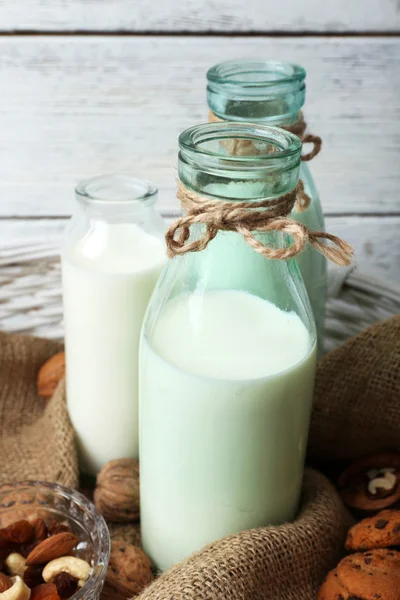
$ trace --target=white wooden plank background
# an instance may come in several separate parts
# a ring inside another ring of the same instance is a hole
[[[167,213],[177,209],[174,192],[176,173],[177,138],[180,131],[194,123],[206,120],[205,71],[216,61],[240,56],[251,57],[263,56],[298,61],[308,69],[308,97],[306,111],[313,132],[320,134],[324,141],[323,153],[311,164],[327,214],[399,214],[400,117],[400,43],[398,37],[336,38],[201,37],[37,36],[0,37],[0,217],[23,216],[62,216],[70,214],[73,204],[73,186],[79,179],[107,172],[130,171],[150,179],[160,187],[160,206]]]
[[[356,263],[361,267],[391,280],[400,281],[399,273],[400,255],[400,216],[379,217],[359,216],[345,216],[339,217],[331,216],[326,219],[327,228],[333,233],[341,235],[355,246],[356,254]],[[0,254],[0,276],[1,274],[1,256],[8,256],[7,249],[18,247],[22,250],[24,246],[35,246],[40,242],[45,246],[56,247],[60,242],[67,219],[55,218],[57,219],[0,219],[0,246],[2,250]],[[171,222],[173,218],[169,217],[167,223]]]
[[[49,301],[49,319],[59,311],[59,271],[56,267],[46,278],[45,265],[33,262],[44,282],[40,293],[18,297],[17,311],[1,289],[29,289],[29,277],[18,279],[33,248],[38,255],[53,254],[74,203],[73,188],[79,179],[109,172],[128,171],[150,179],[160,187],[160,209],[170,217],[179,210],[175,196],[177,136],[185,127],[206,120],[205,71],[215,62],[240,57],[281,59],[302,63],[308,71],[306,116],[311,130],[324,138],[323,152],[311,165],[320,191],[329,231],[342,236],[355,246],[357,264],[380,277],[400,281],[400,169],[400,0],[247,0],[66,0],[0,0],[0,324],[3,310],[18,329],[18,320],[34,325],[37,302]],[[8,263],[19,245],[15,268]],[[31,305],[31,312],[16,314]]]
[[[0,0],[0,28],[4,31],[16,30],[73,31],[112,31],[211,32],[251,32],[255,31],[318,32],[373,31],[377,32],[400,31],[400,13],[398,0],[282,0],[253,0],[246,2],[239,0],[188,0],[181,2],[173,0],[79,0]]]

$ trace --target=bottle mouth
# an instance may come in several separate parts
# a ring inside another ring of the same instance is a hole
[[[198,162],[221,168],[221,162],[226,170],[269,169],[283,168],[282,162],[286,164],[286,168],[292,168],[300,159],[302,144],[298,137],[291,133],[280,128],[250,123],[220,122],[198,125],[185,130],[179,137],[180,157],[189,162]],[[246,154],[232,153],[232,143],[248,144]]]
[[[84,204],[97,205],[113,205],[122,207],[138,203],[153,203],[156,199],[158,191],[156,187],[149,181],[139,179],[128,174],[120,174],[105,175],[96,177],[82,181],[78,184],[75,190],[77,199]]]
[[[245,59],[224,62],[216,65],[207,72],[207,102],[210,109],[217,117],[225,121],[246,121],[272,125],[289,125],[297,121],[299,111],[305,103],[305,82],[306,72],[304,68],[296,64],[282,61],[269,60],[265,61],[254,61]]]
[[[304,68],[294,63],[274,60],[256,61],[242,59],[240,60],[230,60],[213,66],[207,72],[207,80],[211,83],[231,85],[251,89],[270,88],[278,85],[303,82],[306,76],[306,72]]]
[[[233,60],[220,63],[210,68],[207,73],[207,79],[210,85],[214,84],[226,87],[232,86],[236,89],[239,88],[248,94],[258,94],[267,92],[279,87],[291,85],[295,86],[304,85],[306,74],[305,69],[299,65],[287,62],[270,60],[264,61],[251,61],[243,59],[239,60]]]

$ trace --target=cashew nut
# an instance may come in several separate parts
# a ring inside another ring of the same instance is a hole
[[[31,592],[30,588],[27,586],[19,576],[17,576],[12,578],[13,583],[12,587],[5,591],[0,594],[0,600],[29,600]]]
[[[43,570],[42,575],[45,582],[51,582],[56,576],[62,572],[66,572],[77,579],[86,582],[92,570],[89,564],[82,559],[72,556],[64,556],[53,560],[48,563]]]
[[[17,553],[12,553],[6,558],[5,563],[6,565],[10,574],[10,575],[23,577],[26,566],[25,559],[21,554]]]
[[[383,469],[379,471],[378,475],[382,474],[384,475],[380,477],[376,477],[369,482],[368,486],[368,490],[371,495],[376,495],[379,489],[390,491],[395,487],[397,479],[396,475],[392,471],[388,469]]]

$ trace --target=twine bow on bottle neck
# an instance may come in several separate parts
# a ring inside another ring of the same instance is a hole
[[[267,258],[280,260],[295,257],[302,251],[307,243],[311,245],[329,260],[340,266],[350,265],[354,249],[341,238],[322,231],[312,231],[307,226],[288,217],[303,189],[301,180],[296,187],[288,193],[275,199],[267,199],[255,202],[241,202],[217,200],[201,196],[185,187],[180,180],[177,195],[187,215],[178,218],[166,232],[167,253],[170,258],[190,252],[196,252],[204,250],[220,231],[233,231],[241,234],[253,250]],[[255,233],[279,232],[285,233],[291,236],[291,244],[283,248],[271,248],[255,237]],[[197,239],[190,241],[190,227],[197,224],[205,226],[205,232]],[[322,240],[328,240],[332,245],[325,244]]]

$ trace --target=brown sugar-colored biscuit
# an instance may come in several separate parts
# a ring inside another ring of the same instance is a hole
[[[363,551],[375,548],[385,548],[393,546],[400,546],[400,510],[389,509],[380,512],[375,516],[364,519],[352,527],[348,533],[345,545],[346,549],[350,551]]]
[[[358,598],[362,600],[399,600],[400,596],[400,552],[386,549],[377,549],[364,553],[359,553],[351,555],[343,559],[339,564],[337,568],[337,572],[340,583],[349,593],[351,598]]]
[[[376,549],[363,553],[357,553],[344,558],[335,569],[330,572],[321,586],[317,596],[318,600],[400,600],[400,552],[388,549]]]
[[[345,587],[340,583],[337,572],[337,569],[333,569],[335,570],[330,571],[328,575],[322,584],[320,588],[317,596],[317,600],[349,600],[349,594]]]

